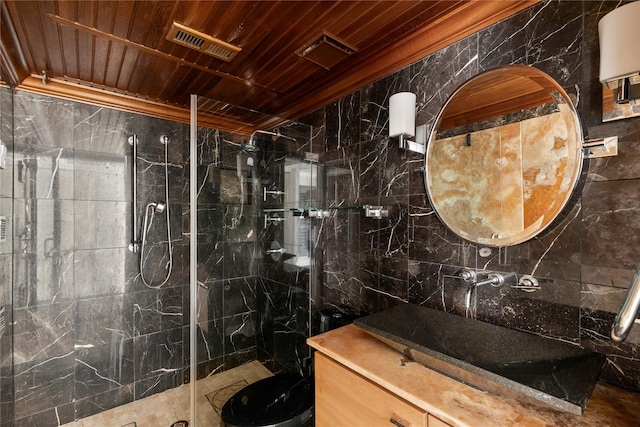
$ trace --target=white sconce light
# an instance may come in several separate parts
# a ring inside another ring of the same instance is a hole
[[[410,92],[400,92],[393,95],[389,98],[389,136],[392,138],[399,137],[399,147],[424,154],[427,130],[425,124],[416,128],[415,123],[416,107],[416,95]],[[416,137],[415,141],[408,139]]]
[[[598,23],[600,48],[600,81],[610,89],[617,89],[616,103],[629,103],[630,85],[640,84],[640,51],[637,44],[640,39],[640,0],[617,8],[603,17]]]

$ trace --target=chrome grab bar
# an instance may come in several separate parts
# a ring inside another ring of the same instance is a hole
[[[131,164],[132,168],[131,179],[131,191],[132,195],[131,212],[131,227],[132,237],[131,242],[129,245],[129,250],[134,253],[138,252],[141,242],[138,237],[137,226],[137,150],[138,138],[135,134],[128,137],[128,142],[132,147],[132,157]]]
[[[640,265],[635,273],[635,274],[619,313],[616,316],[612,326],[610,336],[613,341],[620,342],[624,341],[629,333],[631,328],[632,327],[640,307]]]

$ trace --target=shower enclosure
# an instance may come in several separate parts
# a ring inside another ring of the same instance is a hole
[[[11,168],[13,147],[13,92],[11,88],[5,87],[0,87],[0,424],[4,427],[4,420],[12,420],[14,411],[13,354],[13,291],[12,287],[13,279],[13,234],[11,230],[12,226],[13,198],[13,168]]]
[[[237,366],[258,363],[272,372],[308,370],[310,361],[305,339],[309,335],[313,261],[309,245],[322,221],[302,216],[303,207],[315,204],[317,166],[304,154],[311,152],[312,126],[296,123],[246,136],[195,126],[183,124],[0,87],[0,139],[7,148],[6,168],[0,170],[0,378],[2,427],[25,424],[56,427],[187,384],[191,378],[206,379]],[[194,115],[220,113],[214,102],[200,98]],[[133,234],[144,232],[145,250],[129,251]],[[133,204],[132,169],[136,168],[137,201]],[[198,398],[212,409],[213,396],[208,392]],[[136,157],[128,142],[132,134],[138,137]],[[188,222],[192,212],[198,216],[193,233]],[[194,159],[195,178],[190,177],[190,159]],[[194,415],[199,421],[208,419],[201,411]],[[190,200],[189,187],[193,187],[197,198]],[[195,154],[190,154],[190,141],[195,143]],[[197,256],[189,257],[192,242]]]
[[[191,356],[190,376],[199,379],[191,382],[192,416],[203,427],[207,426],[208,416],[224,403],[210,388],[206,380],[218,373],[252,362],[259,362],[271,372],[295,371],[309,374],[310,354],[305,342],[310,333],[311,246],[313,229],[319,225],[299,214],[306,207],[315,206],[317,194],[317,165],[305,157],[311,150],[312,126],[295,122],[275,130],[257,131],[247,137],[197,126],[198,117],[219,113],[222,104],[202,97],[193,96],[192,104],[191,144],[189,158],[198,160],[190,164],[190,206],[197,206],[196,215],[191,216],[191,273],[190,294],[191,330]],[[248,382],[241,381],[222,385],[227,397]]]

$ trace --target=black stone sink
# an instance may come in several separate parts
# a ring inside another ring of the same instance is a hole
[[[405,304],[353,321],[355,325],[418,362],[476,388],[504,395],[528,402],[543,402],[558,409],[581,415],[594,388],[605,360],[603,355],[582,349],[576,345],[494,325],[421,306]]]

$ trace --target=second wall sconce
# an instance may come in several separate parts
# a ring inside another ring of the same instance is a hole
[[[416,94],[409,92],[400,92],[393,95],[389,98],[389,136],[392,138],[398,137],[400,148],[406,149],[414,152],[425,153],[427,126],[423,125],[416,128],[415,124],[416,108]],[[416,140],[411,140],[414,136]]]
[[[630,85],[640,84],[640,55],[637,45],[640,34],[640,27],[638,23],[640,16],[640,2],[632,2],[617,8],[603,17],[598,24],[600,48],[600,81],[610,89],[617,90],[616,103],[627,103],[635,97],[630,95]]]

